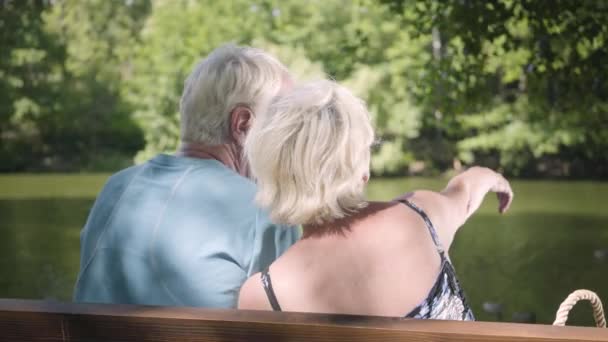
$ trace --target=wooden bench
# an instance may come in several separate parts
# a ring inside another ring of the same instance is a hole
[[[438,321],[340,315],[262,312],[212,309],[155,307],[147,306],[79,304],[7,299],[0,299],[0,341],[174,341],[178,342],[195,341],[301,341],[305,342],[316,341],[344,342],[357,341],[517,341],[608,341],[608,329],[577,327],[557,327],[545,325],[474,322]]]

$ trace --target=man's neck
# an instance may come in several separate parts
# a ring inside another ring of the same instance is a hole
[[[234,143],[223,144],[219,145],[208,145],[199,143],[185,142],[181,142],[175,154],[178,156],[203,159],[213,159],[218,161],[227,167],[244,176],[248,176],[241,157],[240,150]]]

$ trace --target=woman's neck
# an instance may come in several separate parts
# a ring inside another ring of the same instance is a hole
[[[351,229],[354,224],[357,213],[353,214],[353,215],[320,224],[306,224],[302,226],[303,232],[302,239],[311,238],[317,238],[325,236],[330,235],[346,236]]]
[[[308,224],[302,225],[303,231],[302,238],[312,238],[330,235],[346,236],[354,227],[358,225],[364,220],[382,210],[395,205],[395,202],[367,202],[366,206],[342,218],[320,224]]]

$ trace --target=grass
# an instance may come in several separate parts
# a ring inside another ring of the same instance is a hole
[[[90,198],[95,198],[102,187],[110,175],[108,174],[7,174],[5,175],[0,175],[0,199],[25,199]]]

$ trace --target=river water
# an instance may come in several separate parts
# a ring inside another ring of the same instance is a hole
[[[560,302],[572,291],[579,288],[595,290],[608,305],[608,183],[593,182],[516,181],[512,183],[516,196],[510,212],[501,216],[496,211],[497,200],[489,195],[483,206],[458,233],[450,254],[464,289],[478,319],[512,321],[524,316],[540,323],[551,323]],[[79,234],[96,194],[108,175],[26,175],[0,176],[0,298],[44,298],[54,300],[70,300],[79,264]],[[402,193],[416,189],[440,190],[446,181],[421,178],[373,179],[368,188],[368,198],[373,199],[390,199]],[[591,311],[586,303],[581,303],[573,310],[568,325],[593,325]],[[503,307],[500,313],[484,310],[484,303],[487,310],[493,304],[499,304]]]

